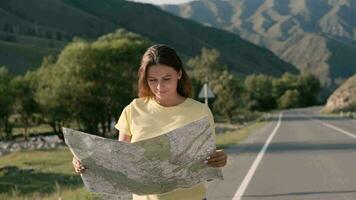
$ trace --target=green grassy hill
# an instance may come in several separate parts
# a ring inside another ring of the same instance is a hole
[[[306,70],[311,71],[319,77],[322,81],[330,86],[337,85],[340,79],[344,79],[356,73],[356,31],[356,1],[352,0],[239,0],[201,0],[179,5],[166,5],[161,8],[184,18],[194,20],[204,25],[218,28],[232,32],[245,39],[258,45],[268,48],[278,55],[284,60],[291,63],[300,70]]]
[[[41,50],[25,51],[37,45],[23,40],[20,45],[25,49],[14,50],[10,59],[0,57],[0,65],[7,65],[11,71],[20,72],[35,65],[41,61],[29,62],[22,62],[23,57],[40,57],[45,54],[57,54],[65,42],[69,42],[75,35],[90,40],[119,28],[123,28],[142,35],[157,43],[165,43],[177,49],[185,60],[199,54],[202,47],[215,48],[221,52],[221,61],[226,64],[235,72],[240,74],[261,73],[272,75],[280,75],[286,72],[298,73],[297,69],[290,64],[280,59],[270,51],[250,43],[231,33],[221,30],[204,26],[194,22],[177,17],[149,4],[142,4],[120,0],[93,0],[89,1],[81,0],[1,0],[0,5],[0,14],[4,17],[0,18],[0,27],[5,35],[2,39],[17,46],[19,37],[25,37],[40,38],[46,40],[50,48],[44,49],[42,40]]]
[[[44,56],[51,55],[57,55],[60,51],[60,49],[51,48],[47,47],[41,47],[33,45],[29,45],[21,44],[10,42],[0,40],[0,65],[4,65],[8,67],[11,72],[17,74],[22,74],[28,70],[36,68],[40,65]]]

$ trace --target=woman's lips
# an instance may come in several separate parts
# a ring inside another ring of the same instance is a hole
[[[169,91],[159,91],[156,93],[160,94],[164,94],[168,92]]]

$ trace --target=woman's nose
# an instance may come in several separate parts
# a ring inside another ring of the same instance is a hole
[[[157,85],[157,89],[161,89],[165,86],[164,85],[162,81],[158,81]]]

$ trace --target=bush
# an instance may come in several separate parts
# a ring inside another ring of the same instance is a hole
[[[299,105],[299,99],[300,95],[298,91],[296,90],[287,90],[278,100],[278,107],[282,109],[293,108],[298,107]]]

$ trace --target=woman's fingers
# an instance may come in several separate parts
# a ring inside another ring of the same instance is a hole
[[[224,167],[225,166],[225,162],[218,162],[214,163],[207,164],[210,165],[212,167]]]
[[[224,155],[219,155],[221,156],[210,157],[208,160],[208,162],[217,162],[226,160],[226,156]]]
[[[85,169],[82,169],[78,168],[80,169],[75,169],[76,173],[84,173],[85,171]]]
[[[216,158],[208,160],[207,159],[207,164],[217,163],[221,163],[222,161],[222,163],[226,162],[226,158],[222,158],[224,157],[220,158]]]
[[[84,167],[85,168],[84,164],[83,166],[82,163],[77,159],[73,158],[73,161],[72,162],[74,166]]]
[[[226,153],[222,150],[217,150],[209,156],[206,160],[205,163],[213,167],[221,167],[225,166],[227,161],[227,157]]]
[[[82,166],[75,166],[75,172],[78,173],[84,173],[85,171],[87,169]]]
[[[83,165],[82,164],[77,158],[73,157],[72,163],[76,173],[84,173],[87,168]]]

